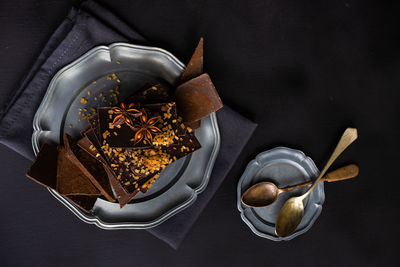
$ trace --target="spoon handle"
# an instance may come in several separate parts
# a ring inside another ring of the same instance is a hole
[[[350,144],[356,140],[358,136],[357,133],[357,129],[353,128],[347,128],[343,134],[340,140],[331,156],[323,169],[318,177],[314,182],[313,184],[306,193],[301,196],[302,199],[305,199],[312,191],[321,179],[332,164],[337,158]]]
[[[350,165],[345,166],[328,173],[323,177],[320,181],[334,182],[353,178],[357,176],[359,172],[359,170],[358,166],[354,164],[350,164]],[[282,192],[286,192],[309,185],[313,183],[313,181],[309,181],[296,185],[287,187],[280,189]]]
[[[329,182],[334,182],[349,179],[356,177],[359,173],[359,169],[357,165],[355,164],[351,164],[333,171],[326,174],[324,178],[321,179],[321,180]]]

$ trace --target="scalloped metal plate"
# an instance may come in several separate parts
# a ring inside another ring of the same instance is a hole
[[[288,241],[299,235],[304,233],[310,229],[322,210],[322,205],[325,198],[323,182],[320,182],[309,196],[304,202],[305,206],[305,211],[303,219],[300,224],[292,235],[283,238],[275,235],[275,222],[280,209],[287,199],[293,196],[300,195],[306,191],[308,187],[297,189],[280,195],[276,202],[269,206],[264,208],[251,208],[243,205],[240,200],[245,190],[254,184],[263,181],[272,181],[280,188],[297,184],[314,179],[318,176],[319,172],[312,159],[308,157],[301,151],[283,147],[279,147],[260,153],[257,157],[248,164],[243,174],[238,183],[237,190],[237,206],[242,219],[256,235],[275,241]]]
[[[87,96],[88,89],[93,94],[105,93],[118,82],[113,79],[106,79],[111,73],[116,73],[120,80],[119,85],[122,99],[141,87],[144,83],[157,81],[171,85],[175,84],[186,66],[170,53],[159,48],[120,43],[116,43],[108,46],[100,46],[93,49],[59,71],[52,80],[45,96],[35,115],[33,123],[34,131],[32,137],[33,151],[37,154],[42,143],[46,142],[59,143],[64,132],[68,133],[73,136],[79,136],[79,132],[87,125],[86,121],[78,121],[79,116],[77,111],[80,106],[80,97]],[[55,191],[50,189],[50,193],[84,222],[95,225],[103,229],[146,229],[156,226],[191,205],[206,187],[220,147],[220,138],[216,115],[213,114],[202,120],[202,127],[194,133],[202,144],[201,149],[167,167],[149,191],[144,195],[139,196],[121,210],[117,203],[111,203],[101,198],[97,200],[91,214],[84,213]],[[95,105],[94,100],[89,98],[88,105]]]

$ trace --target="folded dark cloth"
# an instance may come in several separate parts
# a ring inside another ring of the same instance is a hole
[[[147,44],[146,39],[132,29],[110,12],[95,2],[91,1],[84,1],[78,9],[74,8],[70,11],[67,17],[56,30],[37,59],[31,70],[24,79],[19,89],[15,91],[8,104],[0,112],[0,142],[29,159],[34,158],[31,141],[31,136],[33,131],[32,124],[34,115],[43,98],[51,79],[58,70],[70,63],[94,47],[100,45],[106,45],[116,42],[128,42],[138,44]],[[225,107],[216,113],[221,134],[221,147],[207,189],[201,194],[193,205],[167,221],[149,231],[175,248],[177,248],[206,205],[220,185],[255,129],[257,125],[244,118],[227,107]]]
[[[72,8],[67,17],[52,35],[34,64],[32,68],[23,81],[18,90],[16,90],[7,105],[0,111],[0,142],[10,148],[27,158],[32,159],[34,158],[31,142],[31,138],[33,130],[32,125],[33,118],[40,103],[52,78],[57,71],[66,65],[70,63],[94,47],[100,45],[108,44],[116,42],[129,42],[137,44],[145,44],[146,42],[144,38],[107,10],[95,2],[91,1],[86,1],[81,4],[79,9]]]

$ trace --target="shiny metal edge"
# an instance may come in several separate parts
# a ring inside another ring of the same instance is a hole
[[[260,166],[259,157],[263,154],[281,150],[290,151],[294,152],[302,156],[302,161],[307,161],[312,170],[316,178],[319,174],[319,171],[312,159],[304,154],[302,151],[281,146],[262,152],[257,155],[255,159],[249,162],[243,174],[239,180],[237,187],[237,207],[240,213],[241,218],[251,230],[255,235],[274,241],[289,241],[294,238],[308,231],[313,225],[316,220],[319,216],[322,211],[322,204],[324,203],[325,197],[324,191],[323,189],[320,198],[320,202],[313,204],[316,206],[316,210],[308,225],[301,230],[296,232],[289,236],[284,238],[270,235],[259,231],[255,228],[251,221],[244,215],[244,210],[240,201],[241,195],[241,185],[246,177],[252,165],[256,165]]]
[[[197,195],[204,191],[208,184],[220,147],[220,134],[216,114],[212,113],[210,116],[212,128],[215,135],[214,147],[212,151],[210,159],[207,165],[202,183],[198,187],[193,189],[191,196],[185,202],[156,219],[150,222],[142,223],[106,223],[98,219],[83,212],[72,204],[53,189],[48,188],[49,192],[58,200],[80,219],[86,223],[93,224],[102,229],[108,230],[131,229],[148,229],[156,226],[188,207],[197,199]],[[50,82],[48,89],[34,117],[33,124],[32,145],[35,155],[40,151],[39,142],[40,134],[44,132],[40,126],[39,120],[41,111],[45,108],[48,101],[47,100],[55,89],[55,83],[59,76],[60,76],[71,67],[82,63],[89,57],[93,55],[98,51],[103,50],[110,52],[110,50],[119,46],[142,50],[152,51],[161,53],[165,55],[183,69],[185,68],[185,65],[169,52],[161,48],[136,45],[124,43],[114,43],[108,46],[99,46],[92,49],[76,60],[59,70]]]

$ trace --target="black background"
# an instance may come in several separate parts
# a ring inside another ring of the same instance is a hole
[[[108,1],[102,3],[158,46],[170,51],[186,63],[201,35],[205,37],[205,69],[211,76],[225,103],[259,124],[258,128],[233,169],[177,251],[145,231],[106,231],[82,223],[41,187],[24,177],[24,173],[31,163],[6,147],[0,146],[0,253],[1,265],[65,266],[91,264],[98,266],[134,265],[141,266],[264,266],[285,265],[354,266],[395,265],[398,252],[399,225],[395,215],[398,211],[400,186],[398,169],[400,148],[399,106],[400,72],[400,21],[398,1],[297,1],[293,0],[265,1],[164,1],[160,0]],[[255,236],[241,220],[236,207],[236,184],[247,163],[260,152],[281,145],[302,150],[321,168],[344,129],[349,126],[358,127],[360,137],[340,158],[334,167],[354,162],[360,165],[360,176],[353,180],[325,185],[326,199],[321,216],[307,233],[289,242],[276,243]],[[43,0],[38,1],[2,0],[0,6],[0,100],[3,104],[12,90],[16,89],[49,37],[66,15],[70,7],[79,1]]]

